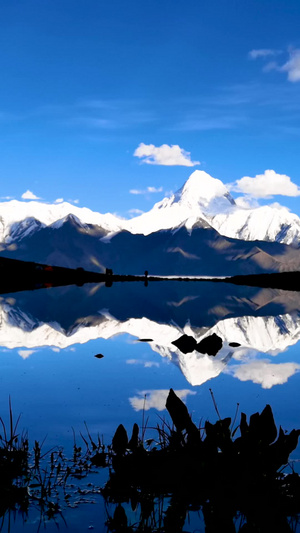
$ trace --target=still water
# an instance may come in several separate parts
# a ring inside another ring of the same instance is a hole
[[[122,422],[130,433],[134,421],[141,425],[143,417],[149,427],[154,426],[166,415],[165,402],[171,386],[186,404],[195,422],[208,419],[213,422],[218,419],[211,395],[211,389],[222,417],[234,416],[238,402],[240,410],[249,415],[271,404],[277,426],[289,431],[300,426],[300,356],[300,293],[286,291],[254,288],[207,282],[179,282],[171,281],[151,283],[146,287],[141,283],[121,283],[108,287],[97,285],[46,289],[2,295],[0,306],[0,415],[8,424],[8,399],[10,395],[15,418],[21,413],[19,428],[28,431],[30,444],[36,440],[43,441],[44,452],[56,445],[63,446],[66,454],[71,454],[74,442],[73,431],[80,441],[80,432],[85,433],[85,421],[91,435],[100,434],[106,444],[110,443],[117,426]],[[61,531],[105,531],[106,510],[101,495],[75,509],[63,508],[63,518],[57,519]],[[192,351],[185,354],[172,343],[186,333],[198,342],[213,333],[222,339],[222,349],[214,356]],[[39,511],[33,509],[24,523],[21,516],[4,517],[2,531],[37,531],[39,526]],[[190,517],[190,524],[185,527],[186,531],[205,530],[200,518]],[[51,520],[45,524],[48,532],[56,530],[56,524]],[[296,471],[300,453],[300,446],[293,453]],[[104,481],[101,472],[96,481],[100,486]]]

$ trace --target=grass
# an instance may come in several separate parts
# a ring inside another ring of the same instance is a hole
[[[290,453],[296,448],[300,431],[295,429],[288,434],[281,429],[277,430],[270,405],[260,413],[255,413],[248,419],[242,412],[237,426],[238,408],[233,420],[220,417],[214,425],[207,421],[199,427],[195,425],[182,401],[170,390],[166,405],[171,418],[170,422],[163,420],[155,427],[155,438],[146,439],[147,425],[144,415],[142,429],[135,423],[130,437],[121,423],[117,429],[111,443],[105,446],[101,437],[93,438],[85,424],[85,434],[81,433],[77,442],[74,430],[73,456],[67,459],[60,447],[44,452],[42,444],[36,441],[30,451],[27,435],[18,432],[20,416],[15,423],[10,400],[8,428],[0,417],[0,530],[2,531],[5,519],[18,510],[25,521],[31,508],[38,510],[40,517],[37,532],[51,520],[58,524],[64,521],[64,509],[72,509],[100,492],[106,503],[107,515],[106,527],[108,532],[117,533],[175,533],[183,532],[189,516],[201,515],[207,533],[234,532],[247,533],[272,531],[291,532],[297,529],[300,510],[300,478],[289,462]],[[87,490],[82,490],[82,480],[91,479],[90,475],[100,468],[107,468],[107,481],[101,490],[89,481]]]

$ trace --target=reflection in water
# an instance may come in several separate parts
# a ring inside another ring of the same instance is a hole
[[[296,532],[289,519],[292,514],[296,527],[299,520],[299,498],[300,476],[287,466],[291,452],[297,447],[300,430],[293,429],[290,433],[277,430],[270,405],[266,405],[261,413],[255,412],[249,419],[241,412],[239,424],[236,413],[234,419],[220,417],[214,424],[206,420],[196,425],[179,396],[185,397],[189,391],[180,391],[180,396],[172,389],[161,392],[158,404],[160,411],[162,398],[170,417],[167,421],[162,418],[153,430],[153,438],[148,438],[147,422],[140,427],[135,421],[129,434],[121,423],[106,446],[99,436],[93,439],[86,425],[86,434],[81,436],[85,448],[74,437],[73,456],[67,459],[61,447],[44,455],[38,440],[32,449],[27,438],[16,433],[18,421],[14,424],[11,404],[9,403],[11,433],[8,438],[5,423],[1,424],[0,477],[0,531],[14,532],[27,530],[39,532],[41,528],[69,529],[67,520],[75,514],[80,529],[103,531],[104,524],[111,533],[181,533],[205,527],[205,533],[260,531]],[[97,528],[92,524],[85,528],[85,506],[97,503],[99,508],[105,501],[106,519],[103,511]],[[102,471],[102,487],[96,485],[98,471]]]
[[[20,355],[3,354],[0,380],[2,406],[7,403],[7,394],[22,396],[20,401],[25,417],[30,405],[35,414],[34,424],[41,424],[41,435],[54,433],[55,443],[59,442],[67,421],[68,428],[87,420],[92,434],[104,433],[106,440],[116,426],[114,417],[132,426],[132,422],[142,418],[142,412],[155,408],[159,413],[164,409],[169,387],[173,387],[180,398],[195,412],[198,402],[205,418],[209,409],[208,388],[213,386],[221,412],[232,414],[227,408],[235,408],[236,402],[244,402],[243,409],[253,412],[257,396],[264,405],[274,400],[266,400],[266,395],[279,398],[281,413],[280,423],[285,428],[298,427],[298,412],[291,415],[287,427],[285,421],[297,399],[289,390],[298,383],[296,378],[283,387],[273,387],[286,381],[300,370],[300,366],[292,350],[281,356],[290,347],[300,340],[300,293],[207,283],[196,284],[162,283],[145,288],[142,284],[107,288],[103,286],[57,288],[32,292],[16,293],[0,300],[0,345],[3,351],[14,350]],[[184,334],[193,340],[191,350],[184,352],[175,344]],[[100,342],[100,339],[111,339],[120,334],[130,334],[125,346],[119,342]],[[211,338],[218,340],[219,345],[215,355],[205,348]],[[104,518],[99,525],[94,513],[93,528],[97,531],[103,531]],[[69,531],[79,531],[77,522],[68,518]],[[24,381],[33,400],[28,404]],[[15,378],[13,365],[19,368],[19,375]],[[224,407],[226,398],[230,398],[231,406]],[[39,349],[43,346],[50,347],[48,351]],[[73,442],[71,429],[68,436]],[[22,526],[13,533],[23,531]],[[214,378],[214,383],[204,384]]]
[[[19,355],[24,358],[29,357],[39,346],[51,346],[55,349],[62,349],[78,343],[83,344],[93,339],[109,339],[119,334],[127,333],[148,344],[153,351],[170,360],[180,368],[189,383],[194,386],[202,384],[224,371],[242,381],[250,380],[266,388],[286,382],[300,367],[297,362],[271,363],[271,359],[255,360],[259,352],[274,357],[299,341],[300,337],[300,294],[283,291],[230,286],[218,284],[216,293],[216,285],[210,283],[192,284],[168,283],[163,282],[147,288],[121,285],[119,295],[111,288],[93,292],[93,288],[61,288],[16,294],[12,297],[2,298],[0,312],[1,321],[0,334],[0,345],[8,349],[19,348]],[[169,306],[171,298],[181,303],[177,306]],[[183,296],[184,292],[193,290],[197,293]],[[133,293],[130,299],[128,292],[132,288]],[[159,296],[157,292],[158,284],[160,288]]]
[[[250,361],[251,362],[247,362],[241,365],[232,365],[225,371],[242,381],[251,381],[254,383],[260,384],[264,389],[268,389],[276,385],[280,385],[287,382],[290,377],[300,370],[300,365],[296,363],[285,363],[273,364],[268,360]]]
[[[137,396],[130,398],[129,399],[131,405],[135,411],[148,410],[154,408],[159,411],[163,411],[165,408],[167,398],[169,393],[169,389],[164,389],[160,390],[149,390],[139,391]],[[188,389],[182,390],[176,390],[175,393],[181,400],[186,401],[187,395],[194,395],[197,393]]]

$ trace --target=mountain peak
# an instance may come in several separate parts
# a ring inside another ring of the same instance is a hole
[[[211,204],[216,200],[219,202],[221,198],[226,200],[228,207],[235,204],[235,203],[228,190],[221,180],[214,178],[204,171],[196,170],[190,176],[183,186],[175,195],[175,201],[192,207],[199,205],[206,208],[211,207]]]

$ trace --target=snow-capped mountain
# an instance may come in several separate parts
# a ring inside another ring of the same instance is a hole
[[[26,234],[34,233],[42,227],[50,226],[56,223],[59,227],[59,221],[65,220],[69,215],[73,215],[78,222],[82,224],[87,224],[101,227],[106,232],[119,232],[123,227],[123,220],[109,213],[105,214],[101,214],[93,211],[87,208],[80,208],[69,203],[65,202],[57,204],[48,204],[36,201],[23,202],[15,200],[0,203],[0,242],[11,242],[19,239]]]
[[[9,230],[9,234],[6,239],[6,242],[9,243],[22,240],[22,239],[31,235],[43,228],[47,226],[40,221],[33,217],[29,217],[19,222],[15,222],[10,226]],[[5,229],[3,227],[4,231],[5,233]]]
[[[268,206],[262,206],[254,209],[244,209],[238,208],[234,209],[228,213],[220,213],[210,218],[210,223],[220,234],[239,239],[252,241],[255,240],[274,241],[295,246],[299,246],[300,240],[300,220],[298,216],[288,211],[287,209]]]
[[[150,233],[185,226],[189,231],[196,227],[211,227],[218,231],[221,235],[237,239],[253,241],[257,240],[272,241],[298,246],[300,242],[300,218],[286,209],[273,206],[264,206],[253,208],[243,207],[237,204],[224,184],[203,171],[196,170],[190,176],[181,189],[171,196],[155,204],[151,210],[130,220],[121,219],[109,213],[101,214],[86,208],[81,208],[65,202],[57,204],[48,204],[36,201],[25,202],[13,201],[0,203],[0,242],[12,243],[35,233],[44,227],[58,228],[65,222],[69,215],[73,215],[78,225],[85,227],[89,225],[100,227],[106,235],[106,239],[119,232],[125,230],[135,234],[149,235]]]
[[[169,198],[165,198],[160,202],[156,203],[150,211],[130,220],[126,224],[126,229],[133,233],[142,233],[145,235],[161,229],[172,229],[184,225],[189,229],[193,227],[199,219],[206,222],[208,226],[211,226],[211,220],[216,213],[220,212],[228,214],[236,205],[229,192],[221,181],[212,177],[204,171],[194,171],[181,189]]]
[[[286,209],[272,206],[263,206],[255,208],[247,208],[237,205],[224,184],[203,171],[195,170],[182,188],[172,196],[157,203],[150,211],[139,216],[126,223],[126,228],[133,233],[141,233],[146,234],[163,229],[175,228],[183,224],[190,230],[199,219],[204,220],[222,235],[233,238],[252,241],[257,240],[274,241],[298,246],[300,242],[300,218]]]

